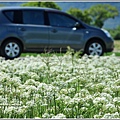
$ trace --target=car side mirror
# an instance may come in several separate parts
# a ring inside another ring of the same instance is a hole
[[[75,26],[78,30],[81,26],[81,24],[79,22],[76,22],[74,28]]]

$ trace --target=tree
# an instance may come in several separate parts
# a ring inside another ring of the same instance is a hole
[[[28,2],[21,5],[23,6],[27,6],[40,7],[45,7],[52,8],[56,9],[61,10],[61,9],[58,5],[53,2]]]
[[[56,3],[52,2],[41,2],[41,7],[45,7],[52,8],[56,9],[61,10],[61,9]]]
[[[120,25],[115,28],[113,29],[108,29],[108,30],[113,38],[115,39],[113,40],[120,40]]]
[[[91,20],[92,20],[89,16],[87,10],[83,11],[77,8],[71,8],[66,12],[75,17],[76,17],[76,18],[81,20],[88,24],[90,24]]]
[[[37,7],[41,7],[41,2],[28,2],[21,5],[22,6],[26,6]]]
[[[92,24],[101,28],[103,27],[101,26],[103,26],[105,21],[110,18],[114,18],[119,15],[119,13],[116,7],[112,6],[109,4],[99,4],[94,6],[93,6],[90,8],[88,10],[89,15],[92,19]]]
[[[4,7],[4,5],[2,4],[0,4],[0,7]]]

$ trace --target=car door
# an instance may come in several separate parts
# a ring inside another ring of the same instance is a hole
[[[39,51],[42,47],[43,49],[48,47],[49,42],[48,33],[48,28],[44,23],[44,11],[38,10],[23,10],[22,13],[23,11],[22,15],[23,13],[23,24],[19,24],[18,27],[18,33],[22,40],[24,40],[27,50],[28,49]]]
[[[50,40],[49,47],[54,49],[58,49],[59,50],[60,48],[64,50],[66,50],[66,49],[68,46],[74,49],[80,49],[82,44],[82,40],[84,36],[82,29],[78,29],[74,27],[74,26],[77,21],[71,17],[65,14],[52,12],[48,12],[49,22],[50,25],[49,30],[49,36]]]

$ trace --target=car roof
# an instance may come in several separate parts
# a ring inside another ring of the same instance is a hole
[[[42,10],[55,11],[61,11],[56,9],[51,8],[39,7],[0,7],[0,11],[7,10]]]

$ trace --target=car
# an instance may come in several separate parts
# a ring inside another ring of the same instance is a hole
[[[108,31],[88,25],[80,20],[79,20],[72,16],[62,11],[50,8],[34,7],[1,7],[0,10],[0,52],[1,56],[6,58],[7,59],[13,59],[18,57],[22,54],[20,53],[31,52],[43,52],[51,50],[54,51],[59,52],[59,51],[63,52],[67,51],[68,46],[76,51],[81,51],[83,54],[94,55],[102,56],[105,52],[109,52],[113,51],[114,47],[114,41]]]

